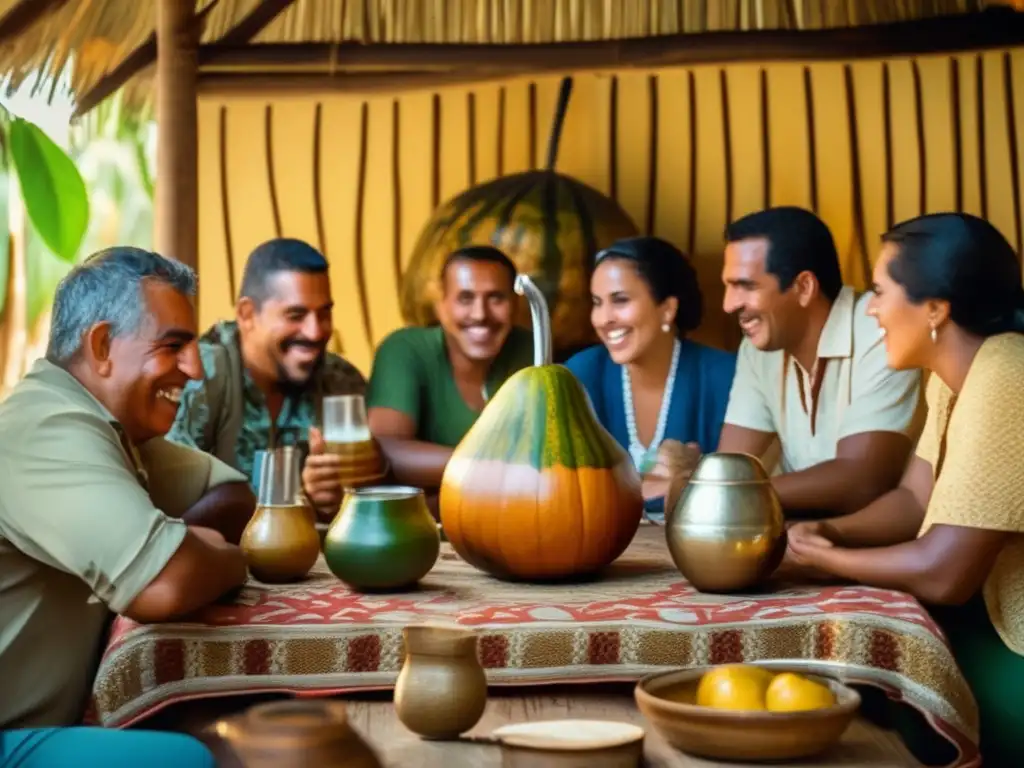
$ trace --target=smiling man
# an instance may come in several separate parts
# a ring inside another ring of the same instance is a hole
[[[319,422],[322,396],[365,393],[365,379],[353,365],[326,350],[333,332],[332,301],[327,261],[316,249],[301,240],[276,238],[257,247],[247,260],[236,310],[236,320],[217,323],[199,340],[205,376],[187,385],[169,439],[210,453],[254,479],[254,454],[273,445],[297,445],[304,451],[309,427]]]
[[[773,482],[788,516],[827,516],[856,511],[898,484],[922,421],[919,417],[920,372],[890,370],[877,323],[865,313],[870,295],[857,296],[852,288],[843,285],[837,252],[829,228],[813,213],[793,206],[755,212],[732,223],[727,229],[722,279],[725,285],[724,310],[737,318],[744,335],[718,450],[764,456],[777,438],[781,447],[781,464]]]
[[[438,307],[440,325],[426,328],[409,327],[394,332],[382,342],[376,353],[367,396],[370,431],[380,443],[398,482],[424,488],[429,498],[438,487],[453,449],[477,419],[486,402],[512,373],[532,363],[532,336],[530,331],[513,325],[515,265],[500,251],[490,246],[472,246],[455,251],[446,259],[441,272],[442,297]],[[323,454],[310,457],[303,475],[304,486],[319,508],[336,507],[341,498],[336,457]]]
[[[71,270],[56,290],[47,352],[0,405],[0,746],[14,762],[29,766],[108,765],[213,765],[212,756],[197,742],[173,734],[111,734],[100,729],[64,728],[81,722],[97,664],[114,613],[145,623],[181,620],[244,583],[248,570],[237,541],[256,504],[244,476],[207,454],[167,442],[162,438],[175,419],[178,397],[188,381],[201,375],[193,300],[197,281],[189,267],[141,249],[119,247],[99,252]]]

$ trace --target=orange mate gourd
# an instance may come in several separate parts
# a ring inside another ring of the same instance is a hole
[[[528,277],[520,274],[515,283],[516,292],[527,296],[533,320],[535,364],[512,375],[498,390],[453,453],[444,473],[440,494],[440,512],[443,529],[456,552],[472,566],[501,578],[537,581],[593,574],[612,562],[628,547],[639,525],[643,504],[639,477],[627,453],[598,422],[584,388],[566,366],[552,364],[549,320],[544,295]]]

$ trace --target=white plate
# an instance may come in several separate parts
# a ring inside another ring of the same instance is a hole
[[[641,727],[619,721],[566,719],[513,724],[500,727],[491,732],[493,737],[511,746],[553,750],[582,751],[604,749],[642,740],[645,734]]]

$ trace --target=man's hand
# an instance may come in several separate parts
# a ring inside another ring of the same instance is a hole
[[[325,442],[319,429],[311,427],[309,431],[309,453],[302,469],[302,482],[303,488],[316,509],[318,516],[325,521],[332,519],[340,507],[344,490],[341,484],[342,462],[341,457],[325,452]]]

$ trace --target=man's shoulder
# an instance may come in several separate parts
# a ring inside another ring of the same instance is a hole
[[[335,353],[328,352],[325,357],[322,379],[324,393],[329,395],[364,394],[366,386],[366,379],[359,369],[343,357]]]
[[[418,326],[408,326],[393,331],[380,342],[374,356],[374,365],[383,360],[387,363],[400,364],[413,363],[420,361],[428,364],[435,361],[440,362],[445,358],[443,334],[437,326],[422,327]]]
[[[231,365],[231,356],[228,345],[236,342],[237,332],[235,324],[224,321],[216,323],[201,336],[198,341],[198,346],[204,369],[204,379],[209,380],[225,374]]]
[[[388,334],[380,343],[380,347],[388,346],[397,348],[406,347],[413,349],[435,348],[440,349],[443,341],[443,335],[438,326],[407,326],[395,330]]]
[[[785,352],[781,350],[760,350],[745,336],[741,341],[736,356],[736,369],[744,374],[761,375],[772,373],[781,373],[785,359]]]
[[[97,410],[59,390],[34,382],[22,381],[0,405],[0,460],[13,475],[19,472],[19,463],[23,461],[31,462],[43,454],[53,458],[66,455],[72,460],[85,454],[94,462],[110,448],[120,449],[116,425]]]
[[[74,424],[85,425],[92,423],[109,427],[109,423],[96,406],[92,407],[82,398],[73,396],[67,391],[30,374],[21,380],[0,404],[0,431],[6,438],[1,442],[8,448],[15,448],[18,440],[13,438],[20,433],[31,430],[37,425],[45,421],[51,423],[55,421],[72,429]]]

